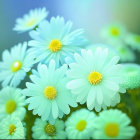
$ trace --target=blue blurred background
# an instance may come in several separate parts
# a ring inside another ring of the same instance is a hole
[[[50,19],[50,17],[59,15],[64,17],[67,20],[72,20],[74,23],[75,28],[84,28],[87,36],[93,43],[101,42],[102,43],[103,41],[100,36],[100,32],[103,27],[107,24],[114,22],[120,22],[125,25],[125,26],[130,32],[139,33],[140,33],[140,0],[0,0],[0,50],[1,54],[4,49],[9,48],[13,46],[19,42],[27,41],[30,40],[28,33],[18,34],[12,30],[14,26],[16,18],[21,17],[25,14],[28,13],[29,10],[33,8],[46,7],[49,12],[49,16],[48,19]]]

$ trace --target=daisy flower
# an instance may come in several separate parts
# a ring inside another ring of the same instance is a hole
[[[56,68],[55,69],[56,65],[54,60],[51,60],[48,67],[44,64],[42,65],[38,65],[38,73],[36,70],[36,75],[34,74],[30,76],[31,79],[33,83],[26,83],[27,88],[23,91],[23,94],[29,97],[26,101],[28,103],[29,103],[28,109],[31,110],[33,110],[33,114],[39,114],[37,115],[41,116],[42,120],[49,120],[49,121],[52,125],[58,117],[61,118],[62,118],[64,114],[69,114],[70,112],[70,110],[69,105],[73,107],[76,107],[77,105],[69,90],[66,87],[67,79],[65,76],[66,70],[67,72],[67,66],[65,65],[57,69]]]
[[[95,128],[94,133],[92,137],[94,139],[132,139],[136,132],[136,130],[133,126],[129,126],[129,125],[131,122],[131,121],[127,115],[119,110],[115,109],[111,109],[109,110],[103,111],[98,115],[100,116],[96,118],[95,123],[94,122]]]
[[[16,24],[13,30],[17,31],[21,33],[22,32],[26,32],[26,31],[34,29],[38,24],[48,16],[48,12],[47,12],[45,7],[43,8],[41,8],[30,10],[28,14],[24,15],[22,18],[18,18],[16,21]]]
[[[32,137],[35,139],[66,139],[66,132],[64,130],[64,122],[61,120],[56,120],[55,124],[54,125],[50,124],[46,121],[40,120],[42,119],[37,118],[35,121],[34,126],[32,128]]]
[[[122,87],[126,88],[127,89],[135,89],[140,87],[140,65],[131,63],[126,63],[128,64],[123,64],[123,66],[122,73],[124,78],[124,82],[122,83]]]
[[[0,117],[0,121],[1,120],[6,117],[9,116],[15,115],[17,117],[21,120],[23,120],[26,112],[25,107],[24,109],[25,103],[25,98],[21,93],[21,89],[18,89],[10,87],[7,87],[5,88],[0,91],[0,115],[1,113]]]
[[[69,55],[71,55],[81,47],[83,47],[87,42],[83,34],[85,32],[81,29],[71,31],[72,29],[72,22],[69,21],[65,23],[64,18],[62,17],[57,16],[56,18],[52,17],[50,21],[51,22],[46,21],[42,21],[36,31],[32,31],[31,30],[30,35],[33,40],[29,41],[29,46],[32,46],[31,51],[36,57],[36,62],[40,62],[39,61],[47,63],[52,59],[54,59],[55,60],[57,65],[65,63],[64,62],[64,58]]]
[[[69,140],[70,139],[87,139],[91,138],[91,136],[94,131],[94,120],[96,117],[96,115],[92,112],[89,111],[85,109],[80,109],[82,110],[79,110],[75,112],[74,111],[70,117],[69,117],[65,123],[66,127],[66,132]]]
[[[25,139],[24,127],[23,126],[21,122],[18,117],[13,116],[11,117],[9,116],[7,117],[0,122],[1,129],[0,132],[0,138],[3,139]]]
[[[127,35],[127,36],[125,40],[128,45],[130,45],[130,46],[132,49],[140,51],[140,35],[136,34],[131,34]]]
[[[13,86],[15,87],[19,85],[21,81],[25,78],[26,74],[26,72],[30,71],[30,70],[33,65],[34,61],[34,57],[30,55],[28,51],[27,50],[27,44],[26,42],[22,44],[20,43],[12,48],[10,53],[8,50],[3,51],[2,57],[3,61],[0,62],[0,82],[2,82],[2,86],[4,87],[8,85]]]
[[[125,35],[126,34],[126,30],[125,29],[122,25],[118,24],[112,24],[110,25],[103,29],[103,30],[102,34],[104,38],[109,39],[107,40],[112,42],[114,40],[122,39]]]
[[[76,53],[74,55],[76,62],[69,65],[70,69],[67,73],[67,77],[68,76],[70,80],[67,84],[67,88],[71,90],[71,91],[76,97],[76,101],[81,103],[82,104],[86,102],[87,104],[88,109],[92,110],[94,107],[96,111],[99,111],[107,106],[111,106],[111,102],[113,97],[121,90],[121,92],[125,92],[125,89],[120,88],[120,84],[123,82],[123,78],[121,74],[121,69],[122,69],[120,64],[117,64],[119,60],[119,56],[115,56],[110,59],[108,59],[108,49],[103,49],[99,47],[98,47],[94,53],[90,50],[82,50],[80,55]]]

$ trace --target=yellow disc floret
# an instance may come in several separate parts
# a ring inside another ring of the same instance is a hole
[[[53,52],[57,52],[61,49],[62,45],[60,41],[56,39],[54,40],[52,40],[49,45],[49,49]]]
[[[19,61],[16,61],[12,63],[11,68],[12,72],[16,72],[21,69],[22,65],[23,64]]]
[[[56,129],[54,125],[48,124],[45,126],[45,132],[50,136],[54,136],[56,133]]]
[[[9,135],[13,135],[16,130],[16,126],[14,124],[10,124],[9,127]]]
[[[11,100],[7,101],[5,108],[6,112],[9,114],[10,114],[15,111],[16,107],[16,102],[14,100]]]
[[[114,27],[110,29],[110,34],[114,36],[119,36],[120,34],[120,32],[118,28]]]
[[[91,72],[88,77],[88,80],[90,83],[95,85],[101,82],[102,78],[102,74],[98,72],[94,71],[95,72]]]
[[[110,123],[106,124],[106,125],[104,129],[105,134],[110,137],[114,138],[114,137],[118,136],[120,129],[119,131],[119,127],[117,123]]]
[[[82,120],[78,122],[76,126],[76,129],[79,131],[83,131],[86,127],[87,124],[85,120]]]
[[[45,88],[44,93],[44,94],[46,98],[51,100],[55,98],[57,96],[57,92],[55,88],[53,86],[49,86]]]
[[[26,27],[31,27],[35,25],[37,21],[37,19],[33,19],[31,20],[30,20],[26,23]]]

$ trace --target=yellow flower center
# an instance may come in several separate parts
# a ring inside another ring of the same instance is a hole
[[[36,24],[37,20],[38,19],[31,19],[33,20],[29,20],[26,24],[26,27],[31,27]]]
[[[110,31],[111,35],[115,36],[119,36],[120,34],[120,32],[118,28],[113,27],[113,28],[110,29]]]
[[[45,126],[45,132],[50,136],[54,136],[56,133],[56,129],[54,125],[48,124]]]
[[[79,131],[83,131],[86,127],[87,124],[85,120],[82,120],[78,122],[76,126],[76,129]]]
[[[55,98],[57,96],[57,92],[55,88],[53,86],[49,86],[45,88],[44,93],[44,94],[46,98],[51,100]]]
[[[104,130],[105,134],[110,137],[114,137],[118,136],[120,129],[119,131],[119,127],[118,124],[114,123],[109,123],[105,126]]]
[[[95,85],[101,82],[102,78],[102,74],[98,73],[100,72],[93,71],[95,72],[91,72],[88,77],[88,80],[90,83]]]
[[[16,130],[16,126],[14,124],[10,124],[12,125],[9,125],[9,135],[13,135],[13,134]]]
[[[54,40],[52,40],[49,45],[49,49],[53,52],[57,52],[61,49],[62,45],[60,41],[56,39]]]
[[[10,114],[15,111],[16,107],[16,102],[14,100],[11,100],[7,101],[5,108],[6,112],[9,114]]]
[[[140,43],[140,36],[135,36],[134,38],[136,42]]]
[[[12,72],[16,72],[21,69],[22,65],[23,64],[19,61],[16,61],[12,63],[11,68]]]

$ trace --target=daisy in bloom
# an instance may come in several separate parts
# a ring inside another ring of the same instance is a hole
[[[94,133],[92,138],[95,139],[132,139],[136,132],[136,130],[133,126],[129,126],[129,125],[131,122],[131,121],[127,115],[119,110],[115,109],[111,109],[111,110],[102,111],[99,115],[100,116],[96,118],[95,123],[94,122],[95,128]]]
[[[13,30],[20,32],[26,32],[26,31],[34,29],[38,24],[48,16],[48,11],[47,13],[46,8],[37,8],[39,9],[30,10],[28,14],[24,15],[23,18],[19,18],[16,20],[16,24]]]
[[[121,88],[120,85],[123,81],[123,78],[121,73],[121,69],[122,69],[120,64],[117,64],[119,60],[119,56],[115,56],[110,59],[108,59],[108,49],[103,49],[99,46],[94,53],[90,50],[82,50],[80,55],[76,53],[74,54],[75,60],[77,62],[69,64],[70,69],[67,73],[67,77],[68,76],[70,80],[67,84],[67,88],[71,90],[71,91],[76,97],[76,101],[81,103],[82,104],[86,102],[87,104],[88,109],[92,110],[94,107],[96,111],[100,111],[102,107],[103,108],[106,108],[106,106],[111,106],[111,102],[113,97],[120,91],[123,93],[125,92],[125,89]]]
[[[121,39],[124,37],[125,37],[126,31],[124,27],[122,25],[118,24],[112,24],[108,26],[103,30],[103,32],[102,33],[104,38],[109,39],[107,40],[112,42],[112,40],[116,40]]]
[[[16,116],[12,116],[12,117],[9,116],[5,118],[0,122],[1,129],[0,132],[0,138],[3,139],[25,139],[24,127],[23,126],[20,120]]]
[[[74,111],[70,117],[69,117],[65,123],[66,127],[66,132],[69,139],[87,139],[91,138],[92,133],[93,135],[94,129],[94,121],[96,117],[96,115],[92,112],[89,111],[85,109],[80,109],[82,110],[79,110],[75,112]]]
[[[123,64],[123,66],[122,73],[124,78],[124,82],[122,83],[122,87],[126,88],[127,89],[135,89],[140,87],[140,65],[131,63],[126,63],[128,64]]]
[[[127,34],[126,40],[125,40],[127,44],[131,46],[132,49],[140,51],[140,35],[136,34],[129,34],[128,36]]]
[[[36,57],[36,62],[40,62],[39,61],[47,63],[52,59],[54,59],[55,60],[57,65],[65,63],[64,62],[64,58],[67,56],[71,55],[81,47],[83,47],[87,42],[83,34],[85,32],[81,29],[71,31],[72,29],[72,22],[69,21],[65,23],[64,18],[62,17],[57,16],[56,18],[54,17],[51,18],[50,22],[46,21],[46,20],[41,22],[36,30],[37,31],[32,31],[31,30],[30,35],[33,40],[29,41],[29,46],[31,46],[31,53],[33,53]]]
[[[2,82],[2,86],[4,87],[8,85],[13,86],[15,87],[19,85],[21,81],[25,78],[26,74],[26,72],[30,71],[30,70],[33,65],[34,61],[34,57],[29,54],[27,50],[27,44],[26,42],[22,44],[20,43],[12,48],[10,53],[8,50],[5,50],[2,55],[2,60],[4,60],[0,62],[0,81]]]
[[[33,114],[39,114],[37,115],[41,116],[42,120],[49,120],[49,121],[52,125],[58,117],[61,118],[63,117],[63,114],[69,114],[70,112],[70,110],[69,105],[73,107],[76,107],[77,105],[69,90],[66,88],[66,84],[68,80],[65,76],[65,74],[67,70],[67,66],[65,65],[57,69],[56,68],[55,69],[56,65],[54,60],[51,60],[48,67],[44,64],[42,65],[38,65],[38,72],[36,72],[36,75],[34,74],[30,76],[31,79],[33,83],[26,83],[27,89],[26,88],[23,92],[23,94],[29,97],[26,101],[28,103],[29,103],[28,109],[31,110],[33,110]]]
[[[35,121],[34,126],[32,128],[32,137],[35,139],[66,139],[66,132],[64,130],[64,122],[61,120],[56,120],[55,124],[54,125],[50,124],[46,121],[40,120],[42,119],[37,118]]]
[[[6,117],[9,116],[15,115],[17,117],[21,120],[23,120],[26,112],[25,107],[24,109],[25,103],[25,97],[21,94],[21,90],[19,89],[14,88],[10,87],[7,87],[3,89],[0,92],[0,115],[1,113],[0,117],[0,121],[1,120]]]

